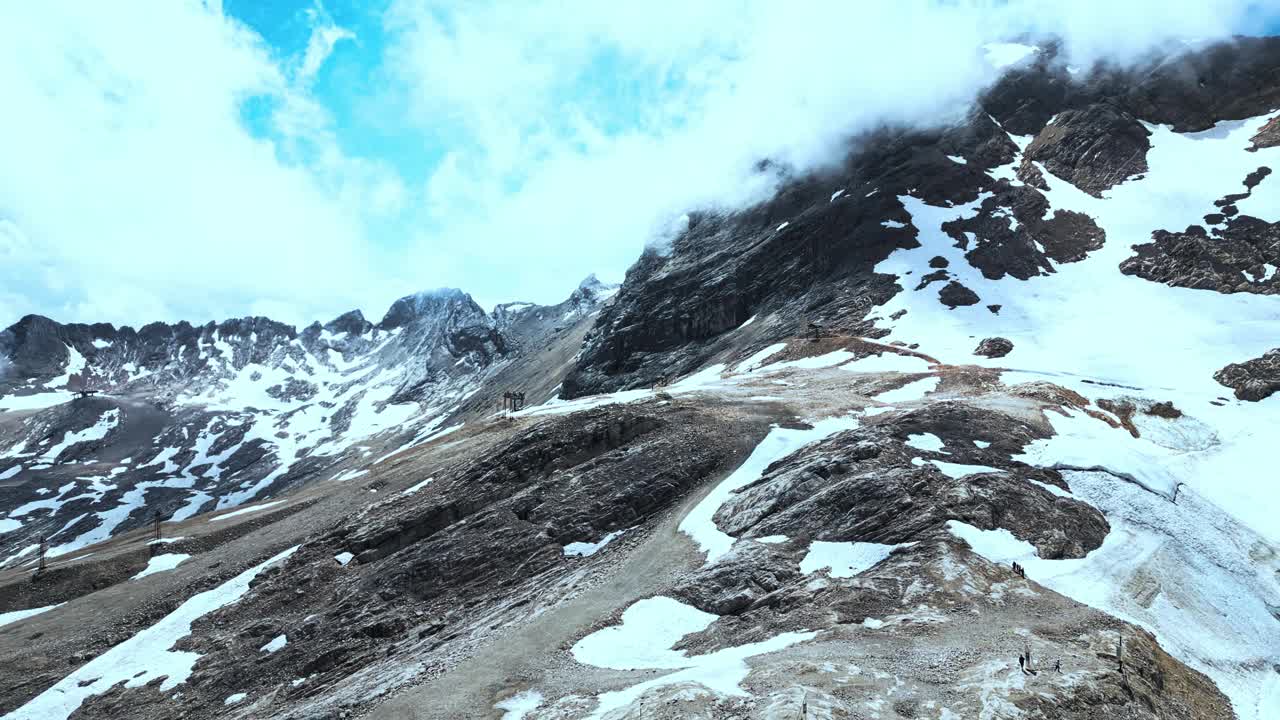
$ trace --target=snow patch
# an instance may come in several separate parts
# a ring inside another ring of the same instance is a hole
[[[983,46],[988,63],[997,70],[1002,70],[1022,63],[1039,52],[1039,48],[1031,45],[1016,43],[988,43]]]
[[[505,711],[501,720],[524,720],[527,714],[537,709],[543,703],[543,697],[539,692],[532,690],[526,690],[498,703],[493,707]]]
[[[603,668],[622,670],[686,668],[693,664],[684,652],[670,649],[685,635],[704,630],[717,620],[718,616],[703,611],[671,598],[659,596],[635,602],[623,612],[620,624],[604,628],[581,639],[570,650],[577,662]]]
[[[48,462],[55,462],[58,456],[66,449],[77,444],[100,440],[106,437],[109,432],[118,426],[120,417],[120,411],[114,408],[104,412],[93,426],[80,431],[66,432],[62,440],[48,449],[38,460]]]
[[[756,352],[735,366],[734,371],[738,373],[751,371],[755,369],[770,357],[786,348],[787,343],[777,343],[768,346]]]
[[[400,495],[405,496],[415,494],[431,483],[435,478],[430,477],[417,483],[401,492]]]
[[[343,482],[361,477],[370,473],[369,469],[349,469],[331,478],[333,482]]]
[[[260,652],[265,652],[270,654],[278,651],[286,646],[288,641],[286,634],[282,634],[277,636],[260,648]]]
[[[183,562],[191,557],[189,554],[173,553],[168,553],[151,557],[146,568],[131,578],[134,580],[140,579],[156,573],[173,570]]]
[[[287,500],[277,500],[243,508],[221,514],[214,517],[210,518],[210,522],[222,521],[234,517],[258,512],[283,504]]]
[[[620,530],[606,534],[602,539],[595,543],[581,542],[575,542],[565,545],[562,553],[566,556],[588,557],[593,555],[625,532],[625,530]]]
[[[0,626],[4,626],[55,609],[64,603],[58,603],[58,604],[24,610],[12,611],[0,613]]]
[[[931,433],[922,433],[907,436],[906,444],[917,449],[933,452],[942,452],[944,447],[944,441],[937,436]]]
[[[925,395],[934,391],[940,383],[940,378],[933,376],[913,381],[899,388],[875,395],[875,400],[884,403],[898,403],[917,402],[924,399]]]
[[[26,395],[12,395],[0,397],[0,411],[15,411],[40,410],[59,405],[72,400],[74,396],[71,392],[62,391],[44,392]]]
[[[763,374],[772,373],[787,369],[818,369],[840,365],[856,358],[853,353],[844,349],[840,349],[821,355],[775,363],[758,368],[755,374]]]
[[[698,684],[724,696],[743,696],[748,694],[739,686],[751,671],[745,660],[754,656],[777,651],[817,636],[812,632],[790,632],[762,641],[691,657],[670,648],[686,635],[704,629],[719,618],[669,598],[657,597],[636,602],[624,612],[621,625],[608,627],[587,636],[573,646],[572,653],[578,662],[604,668],[630,670],[678,670],[624,689],[599,695],[597,707],[588,718],[598,719],[632,703],[652,688],[674,684]]]
[[[973,464],[964,464],[947,462],[939,460],[923,460],[917,457],[912,459],[912,464],[918,466],[926,464],[931,464],[937,468],[944,474],[951,478],[956,479],[979,473],[1003,473],[1003,470],[989,466]]]
[[[897,548],[910,546],[915,543],[890,545],[862,542],[835,542],[813,541],[800,564],[801,571],[807,575],[827,567],[832,578],[852,577],[872,567],[885,559]]]

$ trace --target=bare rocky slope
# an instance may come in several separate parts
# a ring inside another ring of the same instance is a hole
[[[355,312],[299,331],[265,319],[127,329],[26,317],[0,338],[0,620],[0,713],[6,718],[759,718],[1244,718],[1280,717],[1280,498],[1268,477],[1278,416],[1280,181],[1273,174],[1280,93],[1280,40],[1245,40],[1175,52],[1134,68],[1070,68],[1049,43],[994,71],[991,86],[958,121],[930,129],[886,128],[855,139],[837,169],[800,177],[766,161],[780,188],[768,202],[732,213],[694,212],[668,252],[647,251],[617,291],[590,280],[556,307],[508,303],[486,314],[461,291],[437,291],[399,300],[376,325]],[[524,392],[526,409],[502,409],[506,392]],[[43,571],[38,560],[40,535],[51,538]]]

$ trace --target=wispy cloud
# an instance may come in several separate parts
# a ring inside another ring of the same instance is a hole
[[[312,30],[297,73],[297,80],[302,83],[308,83],[313,79],[339,42],[356,40],[356,36],[351,30],[337,25],[322,3],[318,1],[305,12]]]

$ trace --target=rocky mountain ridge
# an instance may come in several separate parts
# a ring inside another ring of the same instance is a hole
[[[182,520],[204,510],[229,508],[314,479],[344,461],[369,455],[374,447],[411,445],[482,408],[464,407],[490,376],[553,334],[589,317],[612,290],[592,277],[556,306],[506,305],[487,315],[466,293],[451,289],[420,293],[396,301],[377,325],[354,311],[300,330],[259,316],[202,325],[153,323],[140,328],[60,323],[30,315],[0,334],[0,350],[9,361],[1,383],[0,406],[11,420],[1,425],[0,494],[10,527],[0,540],[6,563],[31,554],[40,536],[46,538],[57,555],[150,522],[157,513],[163,520]],[[93,390],[96,396],[75,399],[78,390]]]

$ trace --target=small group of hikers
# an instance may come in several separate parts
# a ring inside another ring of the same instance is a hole
[[[1020,668],[1024,674],[1034,675],[1038,675],[1039,671],[1031,668],[1031,653],[1028,648],[1024,653],[1020,653],[1019,658],[1019,662]],[[1056,660],[1054,666],[1054,672],[1058,673],[1062,673],[1061,660]]]
[[[1013,570],[1016,574],[1025,579],[1025,568],[1015,561],[1012,565]]]

